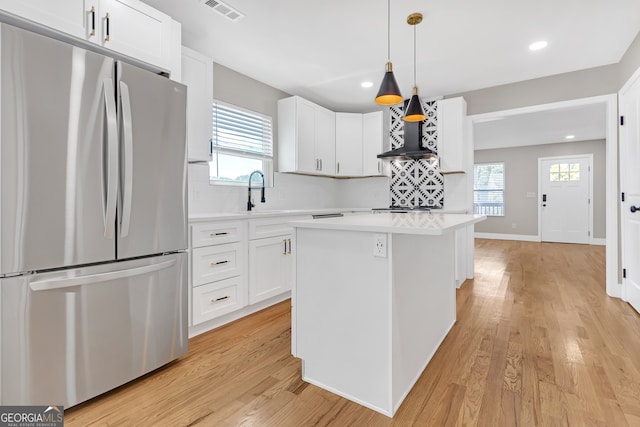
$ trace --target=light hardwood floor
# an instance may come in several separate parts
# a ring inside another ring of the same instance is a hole
[[[485,426],[640,426],[640,317],[628,304],[605,295],[605,247],[543,243],[476,240],[476,272],[474,281],[467,281],[457,293],[458,321],[392,420],[300,380],[300,361],[290,355],[290,313],[288,301],[190,340],[190,353],[164,369],[65,412],[66,426],[112,425],[117,426],[348,426],[414,426],[474,425]]]

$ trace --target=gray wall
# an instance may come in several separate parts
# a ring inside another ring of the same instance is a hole
[[[274,162],[273,167],[276,172],[278,169],[277,160],[278,156],[277,111],[277,100],[291,96],[284,92],[218,64],[214,63],[214,98],[242,107],[271,116],[273,119]]]
[[[532,198],[526,198],[526,192],[534,192],[537,196],[538,186],[538,157],[565,156],[583,154],[593,154],[594,208],[594,224],[593,237],[598,238],[605,238],[605,169],[606,160],[604,140],[597,140],[510,148],[483,150],[476,150],[474,154],[474,163],[505,162],[505,217],[488,217],[486,221],[481,222],[475,225],[475,231],[485,233],[528,235],[534,236],[538,235],[538,197]],[[516,224],[516,228],[512,228],[512,224]]]
[[[634,40],[619,63],[619,72],[620,78],[619,83],[620,89],[626,82],[640,66],[640,31]]]
[[[617,92],[622,85],[619,81],[619,68],[618,64],[599,67],[503,85],[452,95],[447,97],[463,96],[467,103],[467,114],[470,115],[517,108],[609,94]]]

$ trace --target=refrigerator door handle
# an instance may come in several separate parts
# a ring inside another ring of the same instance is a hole
[[[107,185],[105,209],[104,222],[104,236],[109,239],[114,238],[118,184],[118,134],[116,104],[113,80],[109,78],[103,80],[103,87],[105,103],[107,136]]]
[[[41,291],[52,290],[76,286],[98,283],[146,274],[170,268],[176,264],[176,259],[171,260],[145,266],[108,272],[75,277],[58,277],[50,279],[37,280],[30,282],[29,287],[34,291]]]
[[[132,120],[130,96],[128,85],[122,81],[119,81],[120,90],[124,147],[123,166],[124,171],[123,184],[122,209],[121,225],[120,232],[122,238],[128,236],[131,214],[133,162],[133,152],[132,141],[133,137],[132,128]]]

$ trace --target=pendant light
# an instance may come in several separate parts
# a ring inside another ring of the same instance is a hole
[[[407,17],[407,23],[413,27],[414,31],[414,83],[412,95],[405,112],[404,120],[408,122],[418,122],[423,121],[427,118],[422,107],[420,99],[418,95],[418,89],[416,83],[416,25],[422,22],[424,16],[420,13],[413,13]]]
[[[388,15],[387,13],[388,21],[388,60],[386,64],[384,76],[377,95],[375,99],[375,103],[382,105],[394,105],[403,102],[403,98],[393,72],[392,65],[390,58],[390,0],[388,0]]]

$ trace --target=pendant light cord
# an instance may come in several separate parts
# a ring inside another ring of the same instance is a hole
[[[388,62],[390,62],[390,0],[388,0],[388,11],[387,15],[388,19],[388,33],[387,37],[388,41]]]
[[[417,82],[416,75],[416,67],[417,69],[416,60],[416,27],[414,24],[413,29],[413,87],[416,87],[416,80]]]

